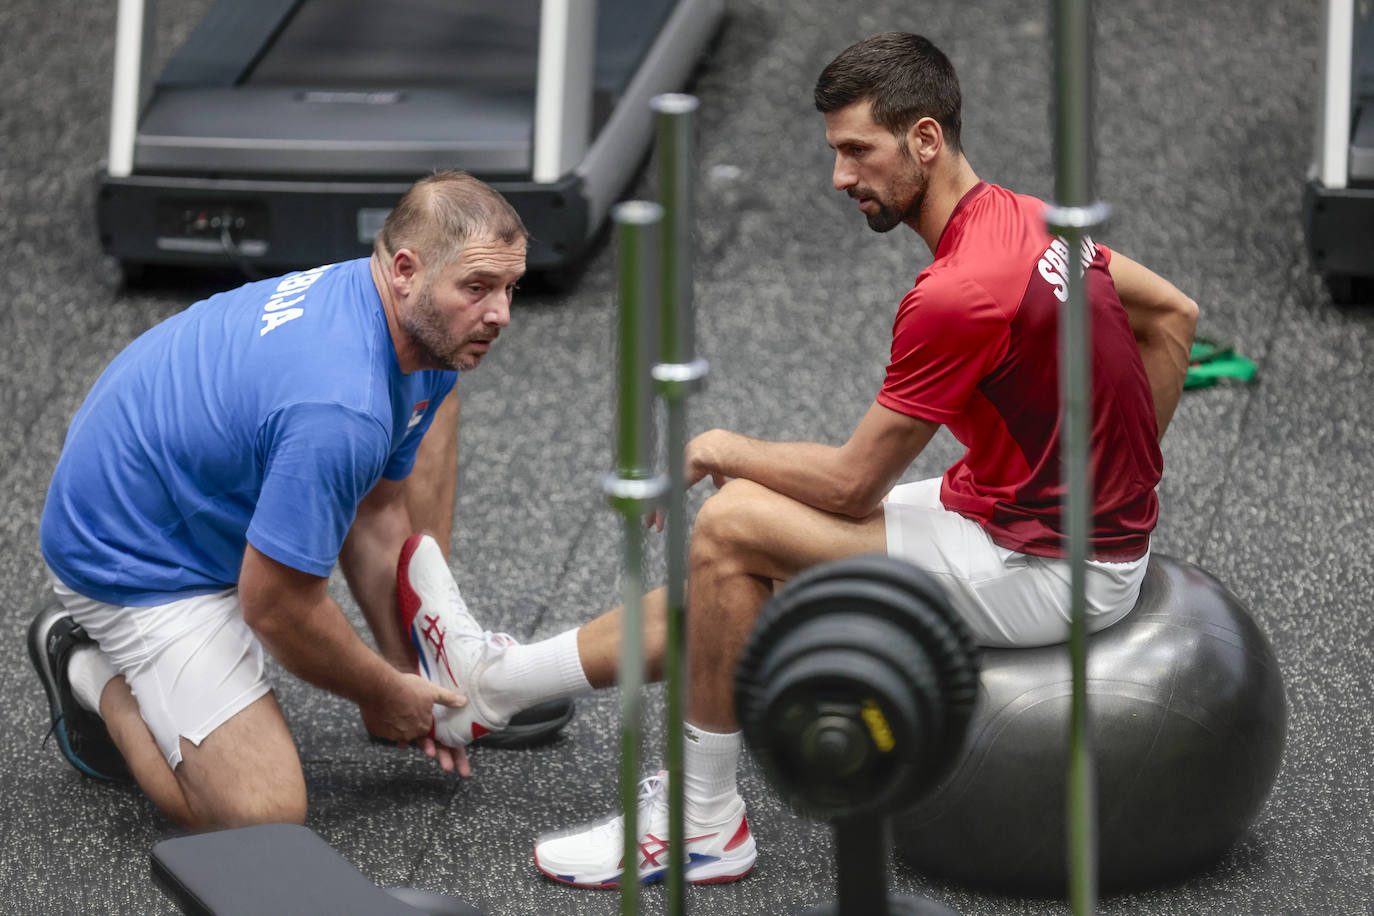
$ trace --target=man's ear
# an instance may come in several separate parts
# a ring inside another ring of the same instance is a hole
[[[912,157],[925,164],[932,162],[943,148],[943,130],[938,122],[932,117],[924,117],[919,119],[908,128],[906,135],[907,144]]]
[[[408,248],[401,248],[393,256],[392,261],[391,280],[393,287],[398,294],[408,295],[414,286],[420,282],[419,278],[422,268],[422,263],[414,251]]]

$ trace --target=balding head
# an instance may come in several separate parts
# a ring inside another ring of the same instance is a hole
[[[374,243],[374,250],[387,262],[401,249],[412,250],[428,268],[436,273],[457,260],[468,240],[490,240],[508,243],[527,240],[528,233],[514,208],[493,188],[468,174],[456,171],[442,171],[417,181],[406,193],[387,217]]]

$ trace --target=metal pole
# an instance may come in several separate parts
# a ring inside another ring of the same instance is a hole
[[[602,487],[613,507],[622,514],[624,546],[622,640],[619,674],[621,701],[621,794],[624,830],[623,867],[620,883],[622,916],[637,916],[639,899],[638,792],[642,695],[645,678],[643,650],[643,518],[646,507],[661,497],[666,485],[662,476],[653,476],[652,423],[652,384],[648,359],[657,342],[658,232],[663,212],[658,204],[632,200],[614,207],[611,214],[616,227],[619,268],[619,328],[618,419],[616,433],[616,471],[604,479]]]
[[[120,178],[129,177],[133,171],[137,137],[138,118],[143,105],[144,91],[148,84],[146,76],[153,53],[155,17],[153,0],[119,0],[117,11],[109,141],[106,170],[109,177]]]
[[[1091,129],[1092,89],[1092,0],[1056,0],[1054,7],[1056,202],[1046,215],[1050,231],[1064,239],[1069,270],[1068,296],[1060,318],[1060,367],[1063,414],[1063,475],[1066,486],[1063,512],[1070,568],[1070,650],[1072,682],[1067,808],[1067,848],[1070,904],[1075,916],[1094,912],[1097,891],[1095,783],[1089,732],[1086,685],[1086,623],[1085,570],[1093,500],[1089,470],[1091,383],[1091,318],[1085,299],[1082,279],[1083,245],[1088,229],[1101,225],[1107,216],[1106,205],[1092,202],[1093,152]]]
[[[650,100],[656,117],[659,193],[666,215],[661,241],[662,266],[659,362],[652,371],[665,406],[669,491],[666,519],[667,602],[666,695],[666,760],[669,782],[669,815],[668,914],[678,916],[686,912],[684,861],[679,852],[685,849],[683,769],[684,745],[683,728],[687,672],[685,626],[686,532],[685,487],[683,461],[686,442],[686,397],[707,373],[706,361],[695,358],[691,249],[692,207],[692,127],[699,100],[687,94],[662,94]]]
[[[590,142],[597,5],[596,0],[541,0],[539,19],[539,50],[537,61],[532,152],[532,179],[538,183],[552,183],[562,178],[582,159]]]

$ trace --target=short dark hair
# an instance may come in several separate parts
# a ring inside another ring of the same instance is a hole
[[[411,248],[430,269],[438,271],[457,260],[466,242],[472,238],[484,239],[491,238],[506,243],[529,239],[527,230],[515,210],[501,194],[479,179],[460,171],[439,171],[417,181],[403,196],[386,218],[374,246],[381,254],[392,255],[402,248]]]
[[[814,90],[815,106],[821,113],[828,113],[865,99],[871,102],[873,120],[896,135],[903,134],[921,118],[931,117],[941,125],[947,145],[956,151],[961,150],[961,93],[956,73],[947,56],[924,36],[901,32],[887,32],[872,36],[854,44],[839,54],[820,74]]]

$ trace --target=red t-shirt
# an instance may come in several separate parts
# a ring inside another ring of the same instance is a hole
[[[1059,384],[1059,314],[1066,291],[1068,247],[1045,228],[1043,201],[980,182],[956,206],[937,246],[935,258],[903,300],[895,317],[891,360],[877,402],[899,413],[946,425],[968,451],[944,475],[940,496],[945,507],[980,523],[998,545],[1027,554],[1062,558],[1066,552],[1061,521],[1061,412]],[[1090,307],[1093,346],[1090,472],[1094,481],[1094,516],[1089,548],[1092,559],[1121,562],[1144,556],[1159,511],[1154,490],[1163,472],[1152,396],[1135,339],[1107,268],[1110,251],[1089,241],[1084,244],[1084,287]]]

